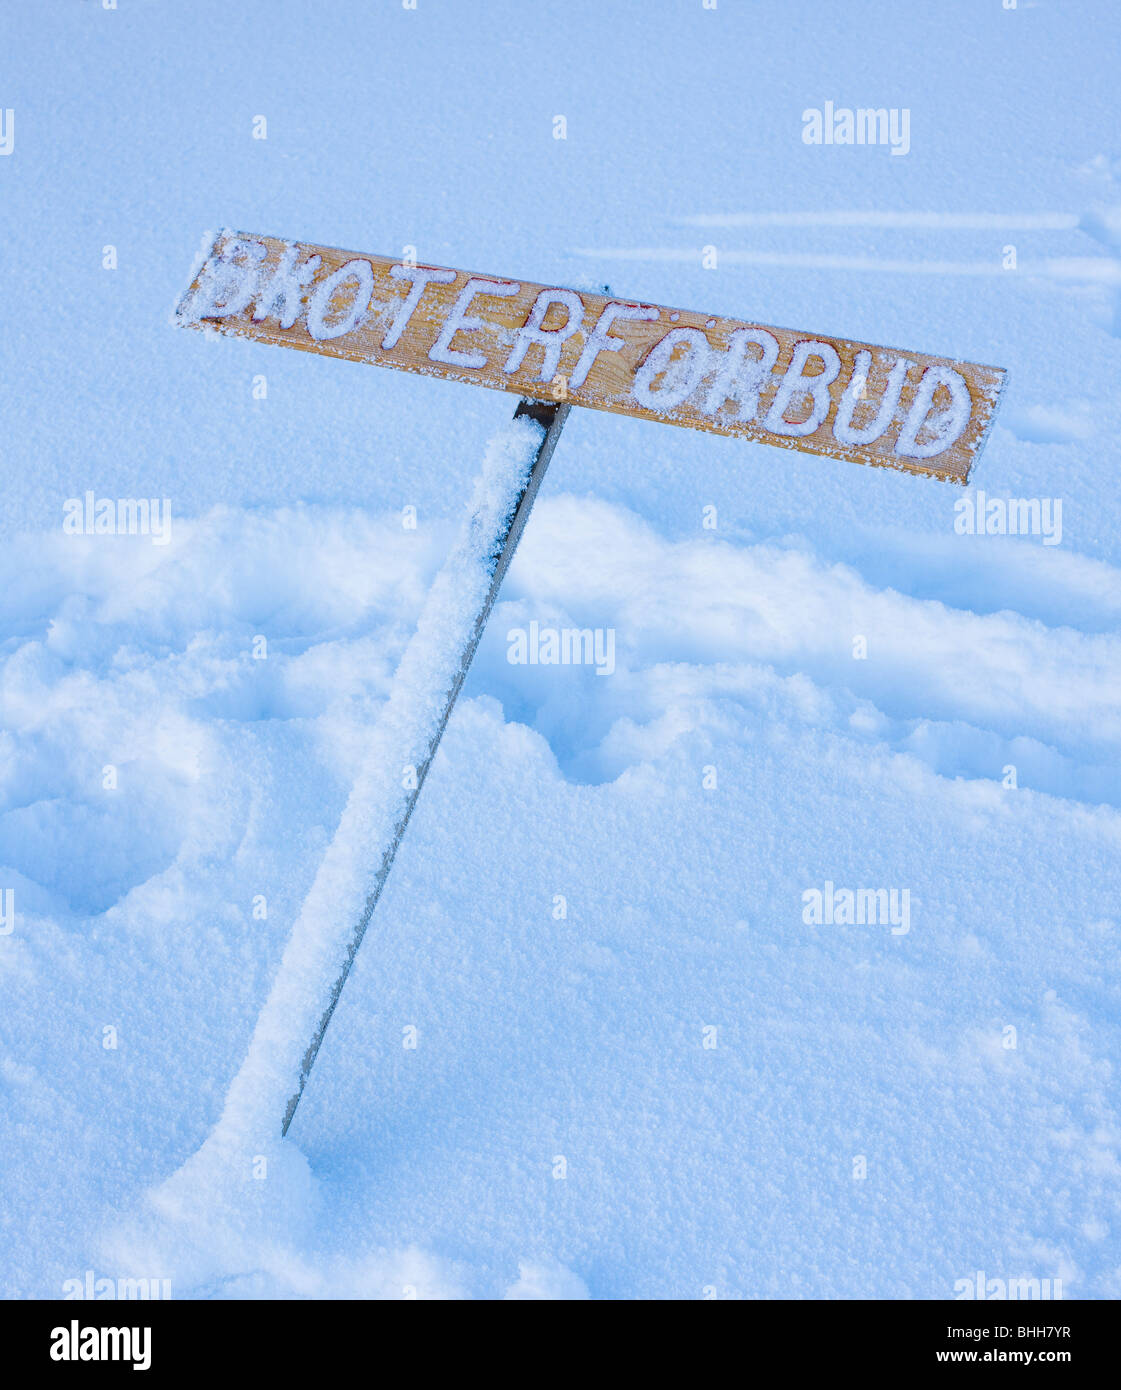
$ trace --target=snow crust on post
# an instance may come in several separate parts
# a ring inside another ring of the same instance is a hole
[[[305,1051],[331,1002],[333,989],[353,953],[356,926],[363,919],[375,874],[397,837],[412,793],[403,786],[403,769],[423,765],[439,732],[447,703],[493,578],[510,518],[523,491],[544,432],[540,423],[524,416],[514,419],[489,441],[467,519],[454,548],[433,583],[415,633],[406,648],[337,829],[294,926],[266,1002],[255,1027],[246,1058],[230,1088],[214,1139],[263,1145],[275,1134],[291,1097],[298,1092]]]

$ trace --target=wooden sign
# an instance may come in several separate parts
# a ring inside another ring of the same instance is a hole
[[[215,237],[175,316],[179,324],[359,361],[690,427],[869,464],[884,465],[964,483],[992,424],[1007,373],[1000,368],[557,287],[226,231]]]
[[[353,907],[354,915],[332,914],[315,880],[226,1103],[226,1114],[266,1107],[287,1133],[533,503],[571,404],[582,405],[857,461],[890,466],[965,483],[994,416],[1006,374],[1001,369],[571,290],[226,231],[207,241],[199,270],[175,313],[178,324],[510,391],[522,397],[511,429],[486,456],[468,522],[436,581],[389,694],[391,740],[418,775],[404,783],[379,759],[356,780],[337,834],[350,847],[380,826],[379,842],[363,845],[377,869],[370,892],[346,870],[341,901]],[[475,593],[476,604],[459,602],[462,591]]]

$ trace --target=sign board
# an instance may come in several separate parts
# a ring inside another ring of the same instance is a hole
[[[337,834],[348,844],[381,826],[380,844],[362,845],[377,867],[372,892],[350,880],[353,916],[334,916],[317,897],[318,876],[299,919],[229,1098],[251,1096],[255,1105],[282,1107],[281,1134],[287,1134],[325,1035],[571,405],[606,410],[861,462],[894,467],[965,483],[995,415],[1006,373],[998,368],[572,290],[224,230],[206,241],[200,267],[175,314],[182,325],[509,391],[522,397],[511,426],[520,432],[487,453],[469,521],[432,589],[389,696],[393,738],[418,774],[409,784],[385,775],[384,757],[353,788]],[[308,961],[338,965],[335,978],[305,979]],[[466,589],[479,595],[479,606],[446,603]],[[257,1054],[268,1057],[264,1092]],[[425,672],[427,688],[417,693],[415,672]],[[518,446],[529,453],[514,469]]]
[[[1007,374],[1000,368],[597,294],[223,230],[208,245],[205,259],[176,312],[180,324],[334,356],[703,430],[857,462],[889,466],[965,484],[991,426]]]

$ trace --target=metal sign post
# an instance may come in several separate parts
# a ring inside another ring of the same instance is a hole
[[[341,973],[331,988],[323,1015],[302,1059],[297,1086],[286,1107],[280,1132],[286,1136],[326,1031],[378,901],[457,698],[465,680],[500,587],[520,539],[570,408],[567,404],[521,400],[513,418],[528,417],[538,422],[544,431],[524,487],[513,510],[501,522],[493,537],[491,552],[494,557],[493,576],[484,601],[475,618],[473,629],[461,654],[454,679],[445,696],[438,723],[421,762],[416,767],[416,784],[406,801],[390,842],[386,845],[361,917],[356,923]]]

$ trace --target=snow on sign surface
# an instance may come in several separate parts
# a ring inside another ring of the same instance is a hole
[[[853,461],[885,465],[965,483],[994,417],[1006,376],[1004,369],[582,292],[224,230],[206,241],[203,263],[177,310],[178,323],[365,362],[722,433]]]

